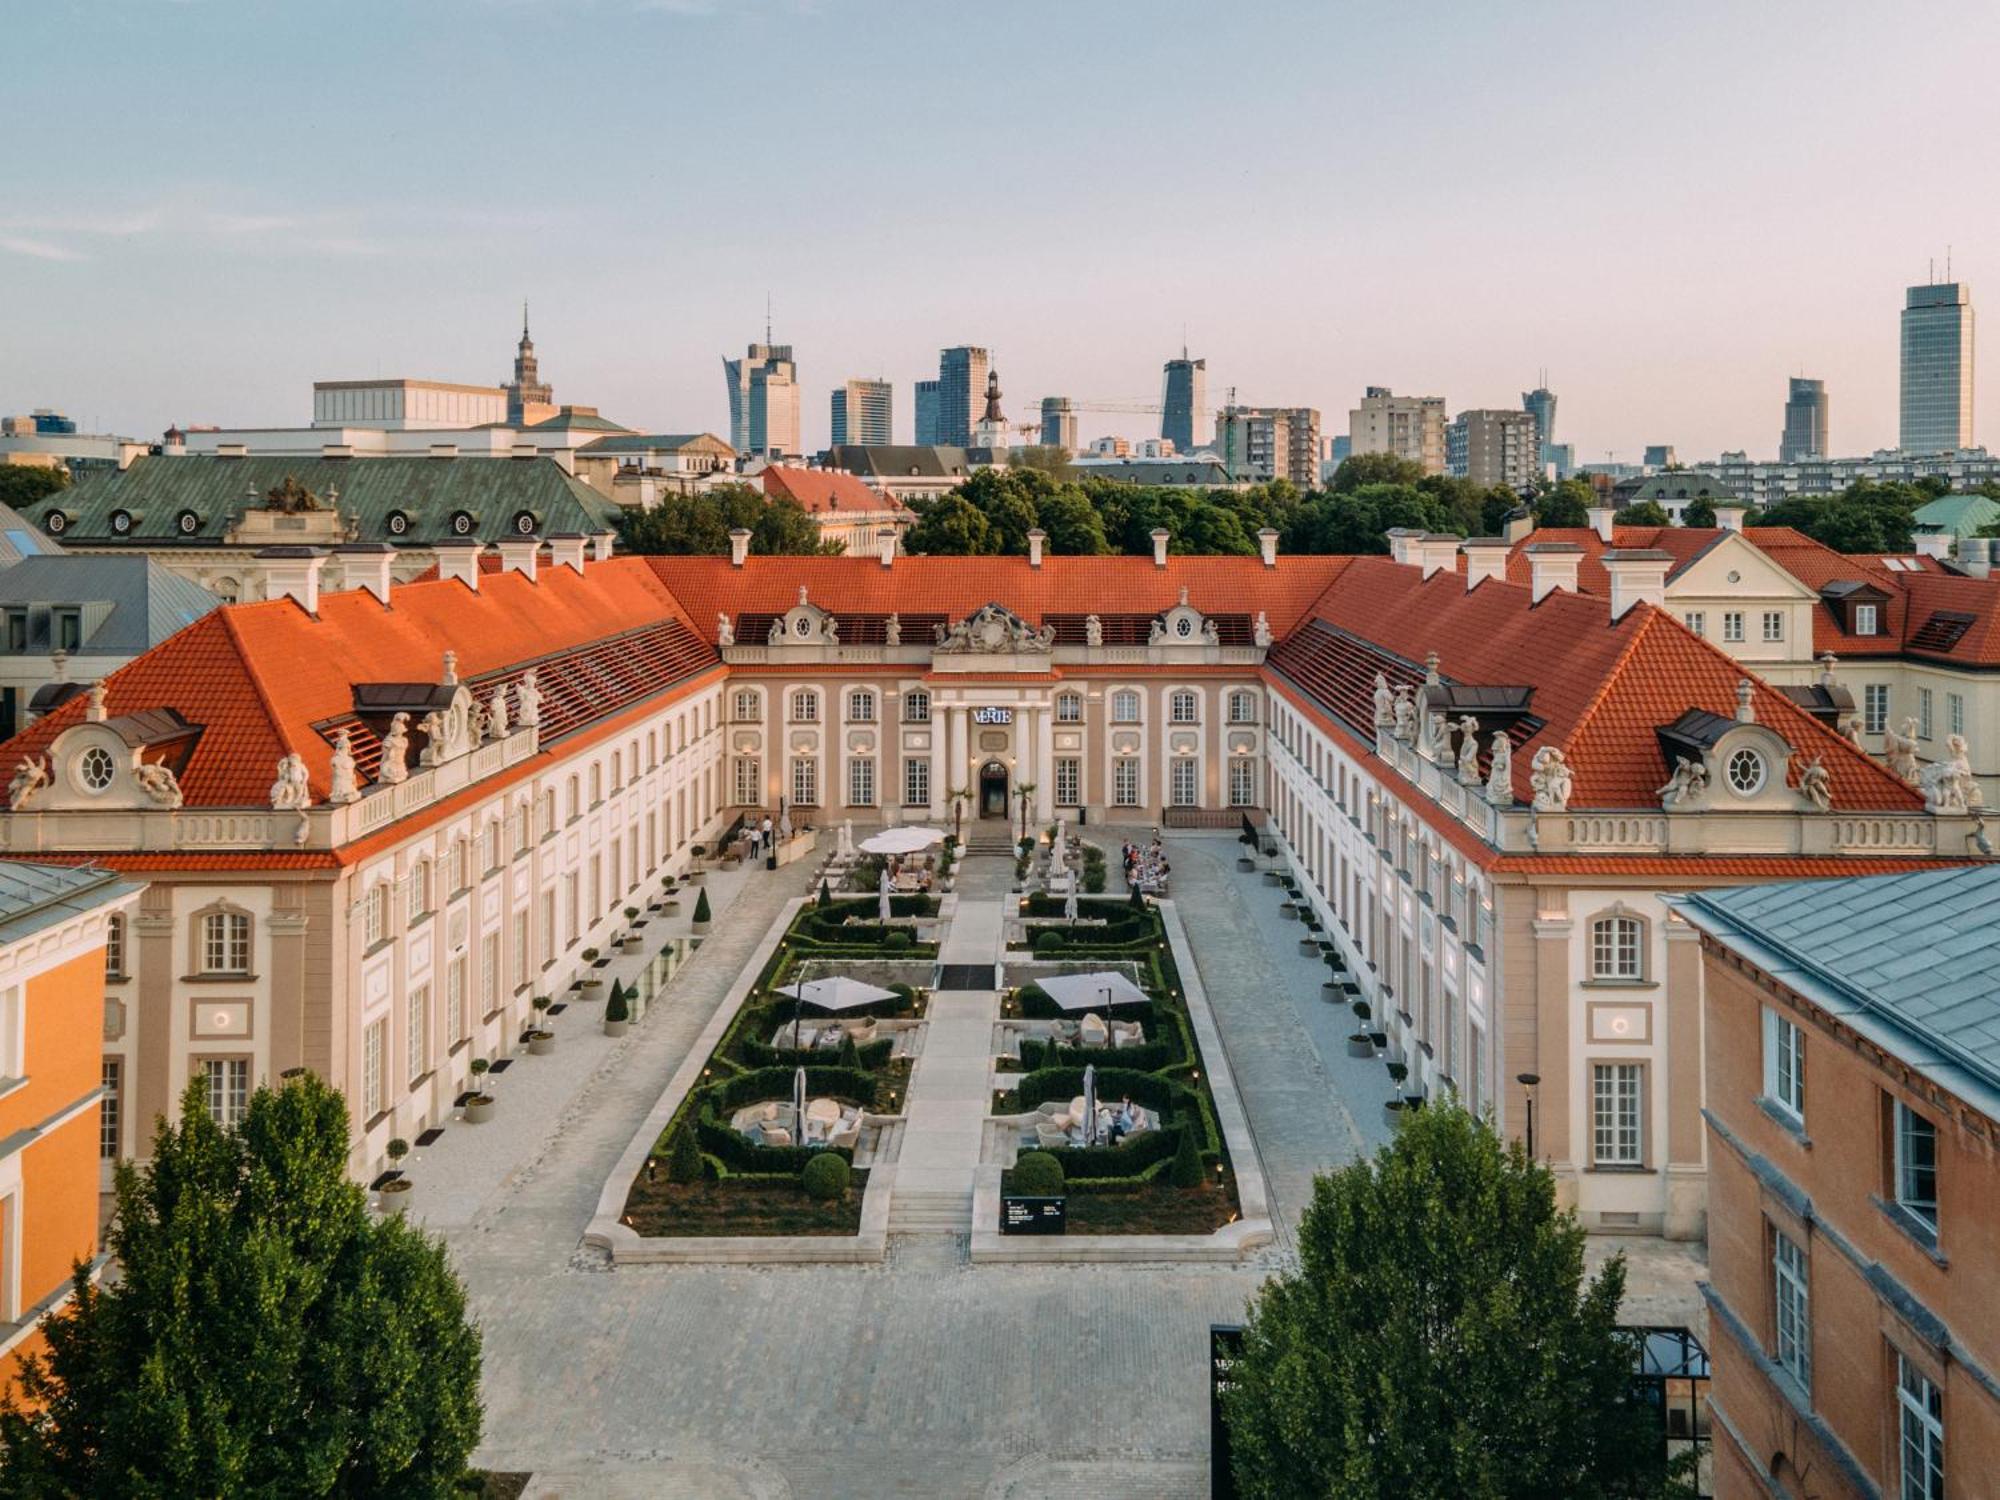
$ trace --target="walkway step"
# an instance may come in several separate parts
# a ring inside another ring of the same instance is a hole
[[[904,1188],[900,1186],[891,1199],[888,1229],[892,1233],[961,1233],[970,1231],[972,1199],[970,1189],[950,1190],[919,1188]]]

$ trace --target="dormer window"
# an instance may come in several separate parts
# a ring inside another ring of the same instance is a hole
[[[82,615],[79,609],[72,607],[59,607],[52,611],[52,634],[56,648],[72,652],[80,649],[82,642]]]
[[[1749,797],[1761,790],[1767,777],[1766,765],[1763,756],[1753,749],[1738,749],[1729,757],[1726,767],[1726,777],[1732,791],[1741,796]]]
[[[1854,606],[1853,625],[1853,634],[1861,636],[1872,636],[1878,633],[1878,614],[1877,605],[1858,603]]]
[[[8,653],[26,653],[29,638],[28,617],[26,609],[10,608],[6,616],[6,641]]]

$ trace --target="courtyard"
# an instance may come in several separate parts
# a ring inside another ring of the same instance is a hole
[[[533,1473],[530,1496],[758,1497],[871,1495],[1037,1497],[1088,1488],[1111,1497],[1207,1494],[1207,1326],[1236,1320],[1266,1273],[1284,1263],[1315,1172],[1346,1163],[1384,1140],[1382,1064],[1347,1056],[1348,1012],[1319,998],[1324,966],[1305,955],[1260,878],[1238,872],[1228,835],[1172,835],[1173,904],[1247,1116],[1256,1166],[1268,1188],[1274,1239],[1233,1264],[974,1265],[966,1236],[923,1214],[891,1227],[884,1259],[871,1265],[620,1265],[582,1242],[607,1178],[790,904],[813,894],[812,864],[711,873],[712,928],[624,1038],[602,1036],[597,1005],[574,1005],[554,1021],[555,1053],[517,1062],[496,1085],[496,1116],[481,1126],[454,1125],[410,1160],[418,1216],[447,1238],[485,1337],[485,1468]],[[1694,1323],[1699,1255],[1655,1241],[1635,1241],[1627,1321]],[[961,893],[1005,892],[1007,861],[974,856],[962,872]],[[945,942],[948,959],[969,942],[997,954],[1000,935],[976,926]],[[648,939],[688,937],[684,916],[656,924]],[[1092,827],[1087,834],[1114,851],[1123,830]],[[963,1137],[942,1131],[938,1150],[962,1150]]]

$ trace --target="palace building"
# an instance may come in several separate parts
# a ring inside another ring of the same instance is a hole
[[[446,1117],[472,1058],[508,1051],[533,993],[562,985],[628,902],[745,812],[787,809],[798,825],[980,819],[1000,843],[1010,822],[1232,828],[1254,813],[1305,881],[1419,1094],[1455,1093],[1534,1142],[1591,1228],[1700,1235],[1704,1200],[1699,950],[1662,895],[1764,879],[1908,869],[1988,857],[1975,786],[1948,763],[1916,790],[1664,610],[1661,554],[1606,552],[1611,598],[1578,593],[1544,562],[1524,586],[1504,577],[1505,545],[1432,537],[1389,557],[1280,556],[1269,531],[1257,557],[1175,557],[1161,530],[1152,557],[1052,557],[1032,532],[1027,557],[751,557],[739,532],[731,556],[584,559],[581,541],[509,539],[483,567],[476,543],[437,542],[441,577],[385,590],[322,591],[312,548],[273,580],[283,597],[216,611],[0,748],[12,785],[0,841],[15,858],[95,859],[148,880],[107,1009],[107,1049],[126,1060],[135,1119],[168,1109],[192,1069],[252,1080],[306,1064],[347,1090],[357,1117],[356,1171],[373,1172],[388,1141]]]

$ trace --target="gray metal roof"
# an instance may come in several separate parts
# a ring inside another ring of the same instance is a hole
[[[829,449],[830,466],[864,477],[894,478],[969,478],[973,465],[967,449],[960,447],[924,445],[836,445]]]
[[[0,860],[0,944],[10,943],[140,889],[142,883],[125,880],[115,872],[88,865],[68,866]]]
[[[64,550],[23,515],[8,506],[0,505],[0,568],[8,567],[26,557],[60,555]]]
[[[71,654],[134,656],[168,638],[224,602],[217,595],[147,557],[66,554],[27,557],[0,572],[0,607],[28,607],[29,652],[44,653],[52,648],[50,608],[54,606],[98,606],[84,609],[82,642]]]
[[[2000,1109],[2000,932],[1993,919],[2000,906],[2000,866],[1985,865],[1893,875],[1751,886],[1695,894],[1672,901],[1689,921],[1989,1114]]]

